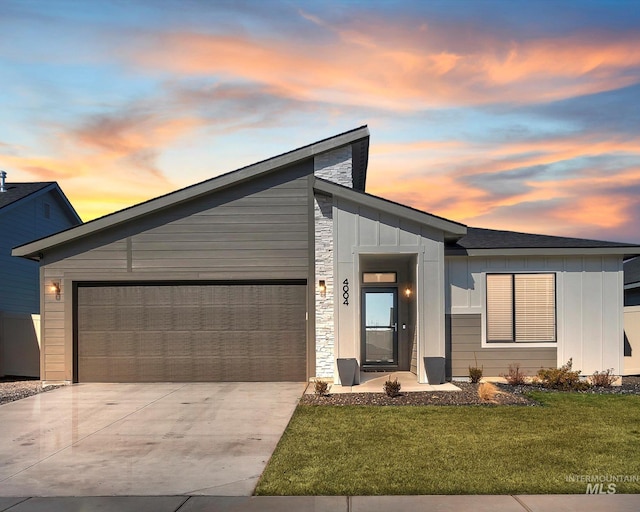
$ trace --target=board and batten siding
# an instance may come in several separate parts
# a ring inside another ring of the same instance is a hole
[[[451,256],[446,258],[446,309],[452,318],[467,315],[485,315],[485,278],[487,272],[552,272],[556,274],[557,367],[573,358],[573,368],[586,375],[612,367],[617,375],[623,368],[623,273],[621,256],[495,257],[465,257]],[[480,345],[484,336],[483,325],[476,332],[481,351],[495,353],[504,349]],[[519,350],[533,350],[523,343],[513,347]]]
[[[488,377],[497,377],[508,372],[509,365],[515,363],[519,364],[521,370],[530,376],[535,375],[541,367],[556,367],[557,351],[555,347],[543,348],[539,347],[533,348],[522,347],[491,349],[483,349],[481,345],[482,331],[481,314],[459,314],[454,315],[446,315],[446,361],[447,377],[469,377],[469,366],[483,367],[483,376]]]
[[[82,281],[202,281],[307,279],[309,271],[308,177],[314,170],[310,160],[272,174],[230,187],[96,234],[45,254],[41,270],[42,274],[44,313],[42,320],[44,353],[42,372],[46,381],[72,380],[73,363],[72,359],[73,327],[72,283]],[[62,284],[61,297],[57,298],[47,288],[55,281]]]
[[[424,356],[445,356],[444,303],[444,233],[440,230],[366,207],[341,198],[334,198],[333,215],[334,220],[336,281],[341,284],[347,279],[350,284],[349,304],[345,305],[343,300],[336,301],[335,314],[337,321],[336,344],[336,358],[361,358],[360,323],[360,290],[361,257],[388,256],[414,256],[416,264],[412,272],[415,277],[416,293],[412,300],[417,301],[417,366],[418,382],[426,382],[423,361]],[[337,370],[333,377],[338,380]]]

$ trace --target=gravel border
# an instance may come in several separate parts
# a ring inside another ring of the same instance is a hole
[[[539,406],[538,402],[523,395],[533,390],[554,393],[560,392],[533,385],[511,386],[504,384],[495,384],[499,391],[492,400],[483,400],[479,398],[477,391],[478,385],[465,382],[454,382],[462,391],[407,392],[392,398],[383,393],[355,393],[329,394],[325,396],[306,394],[299,400],[301,405],[334,405],[338,406],[355,405],[404,406],[434,405],[438,406],[449,405],[496,406],[502,405],[519,406]],[[0,405],[18,400],[63,386],[52,386],[42,387],[42,381],[20,378],[6,378],[0,378]],[[593,394],[640,395],[640,376],[622,377],[622,385],[609,388],[593,388],[575,393]]]
[[[31,396],[57,388],[62,386],[48,386],[44,388],[42,386],[42,381],[20,378],[6,378],[6,377],[0,380],[0,406],[4,404],[19,400]]]
[[[323,396],[312,394],[304,394],[300,401],[300,405],[332,405],[336,406],[359,405],[400,406],[410,406],[433,405],[437,406],[452,405],[481,406],[540,406],[538,402],[524,395],[531,391],[543,391],[553,393],[561,392],[533,385],[511,386],[504,384],[496,384],[498,392],[492,400],[481,400],[477,393],[478,384],[473,384],[466,382],[453,382],[462,391],[406,392],[392,398],[383,393],[350,393],[330,394]],[[606,388],[595,388],[575,393],[590,394],[631,394],[640,395],[640,377],[623,377],[621,386]]]
[[[478,384],[474,384],[462,382],[453,383],[462,391],[427,391],[402,393],[396,397],[389,397],[383,393],[344,393],[321,396],[313,394],[305,394],[299,402],[303,405],[334,405],[338,406],[353,405],[409,406],[432,405],[438,406],[451,405],[492,406],[502,405],[525,406],[536,406],[541,404],[519,393],[505,389],[496,384],[498,391],[492,400],[482,400],[478,395]]]

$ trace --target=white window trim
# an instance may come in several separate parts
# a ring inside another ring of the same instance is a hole
[[[548,270],[539,270],[535,271],[525,270],[520,271],[506,270],[495,270],[491,270],[482,272],[481,286],[482,290],[481,321],[481,348],[494,349],[515,348],[519,349],[536,348],[554,348],[559,346],[558,342],[560,329],[559,308],[560,273]],[[554,274],[556,286],[556,341],[550,342],[487,342],[487,301],[486,278],[487,274]]]

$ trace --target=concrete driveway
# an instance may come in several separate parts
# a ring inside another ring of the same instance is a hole
[[[0,406],[0,496],[202,495],[233,496],[251,495],[260,476],[286,426],[305,387],[304,383],[193,383],[182,384],[163,383],[159,384],[79,384],[58,389]]]

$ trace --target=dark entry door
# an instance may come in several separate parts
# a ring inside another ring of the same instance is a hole
[[[362,319],[363,327],[362,332],[363,360],[365,366],[398,366],[398,307],[397,288],[367,288],[363,290],[362,311]]]

